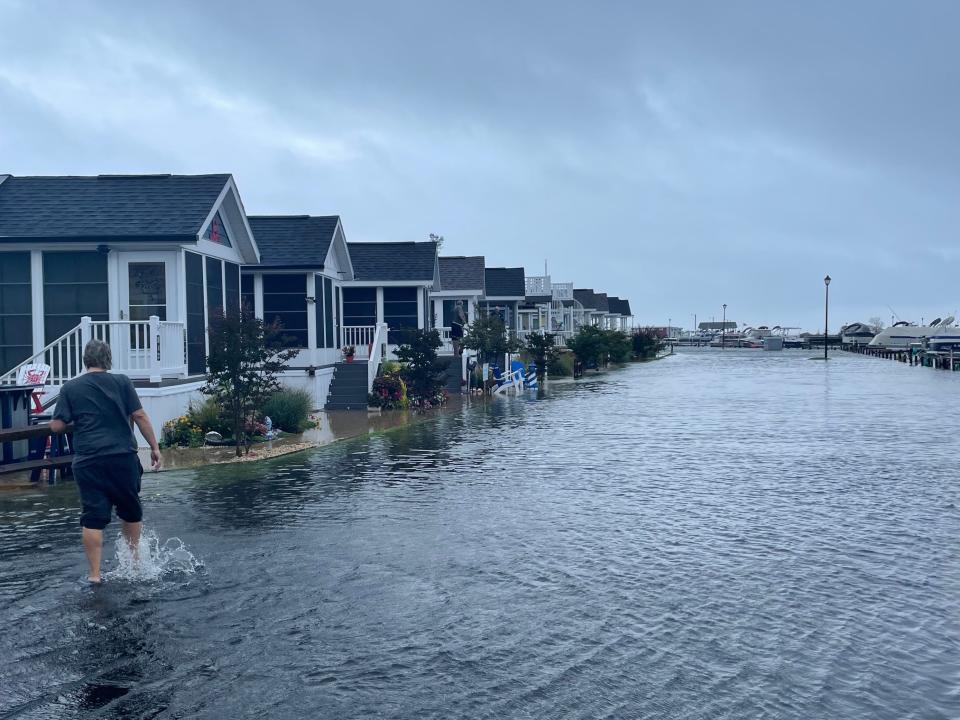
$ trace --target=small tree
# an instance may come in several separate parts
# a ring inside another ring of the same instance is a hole
[[[542,389],[547,368],[550,363],[555,362],[560,352],[555,343],[555,335],[551,333],[532,333],[527,336],[525,350],[535,364],[538,386]]]
[[[516,338],[509,335],[505,323],[499,314],[490,312],[475,306],[475,321],[467,326],[463,344],[465,348],[477,350],[479,363],[489,362],[499,358],[509,352],[518,352],[523,346]]]
[[[567,342],[568,347],[572,350],[577,358],[586,366],[592,365],[597,368],[603,363],[606,353],[604,331],[596,326],[588,325],[581,328],[577,334]]]
[[[247,445],[247,424],[254,419],[258,408],[281,386],[276,376],[286,369],[288,361],[298,353],[297,349],[287,349],[282,346],[282,329],[278,324],[266,325],[245,307],[242,311],[216,314],[212,317],[209,331],[210,353],[207,358],[208,371],[202,392],[215,398],[222,409],[224,422],[236,441],[236,455],[241,456],[241,448]]]
[[[634,356],[639,359],[647,359],[655,356],[662,346],[662,331],[650,327],[636,329],[631,339],[633,352]]]
[[[619,363],[624,363],[629,361],[632,355],[632,345],[631,338],[625,333],[620,330],[604,330],[604,350],[607,358],[610,362]]]
[[[438,330],[407,329],[404,341],[395,351],[398,360],[403,363],[402,376],[407,385],[409,398],[413,404],[422,406],[434,404],[440,395],[445,378],[444,368],[440,366],[436,351],[443,345]]]

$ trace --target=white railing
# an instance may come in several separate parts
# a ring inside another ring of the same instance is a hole
[[[82,356],[84,342],[81,333],[81,327],[77,326],[58,338],[17,366],[0,376],[0,385],[9,385],[16,384],[18,372],[22,366],[37,364],[47,364],[51,369],[46,381],[47,385],[58,388],[78,375],[83,371]]]
[[[369,326],[342,326],[341,331],[342,343],[343,347],[352,346],[355,348],[355,358],[362,360],[369,359],[374,339],[379,325],[371,325]]]
[[[145,321],[93,321],[89,316],[83,316],[80,324],[57,339],[16,367],[0,376],[0,384],[15,384],[18,369],[25,365],[41,363],[51,367],[46,384],[57,388],[84,371],[82,359],[83,349],[89,340],[95,338],[110,344],[114,370],[135,378],[158,382],[164,377],[181,377],[187,374],[185,323],[161,321],[156,315]]]
[[[373,388],[373,384],[378,372],[380,364],[386,352],[386,343],[388,332],[388,326],[384,323],[380,323],[375,326],[374,333],[368,360],[368,393],[372,392]]]
[[[89,332],[88,337],[99,339],[110,345],[113,361],[113,370],[135,378],[146,378],[153,382],[158,382],[164,377],[185,375],[187,370],[185,334],[185,323],[161,321],[157,316],[151,316],[147,321],[92,321],[89,317],[82,318],[80,327],[82,333]]]

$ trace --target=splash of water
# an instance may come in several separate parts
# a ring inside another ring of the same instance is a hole
[[[151,530],[144,530],[141,534],[139,545],[136,552],[132,551],[127,542],[118,534],[116,545],[116,568],[104,574],[109,579],[118,579],[132,581],[155,581],[165,576],[177,574],[195,574],[204,564],[190,552],[179,538],[173,537],[161,543],[159,537]]]

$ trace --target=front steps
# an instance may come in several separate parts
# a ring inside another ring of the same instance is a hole
[[[366,410],[368,404],[367,402],[368,362],[356,361],[351,363],[341,362],[335,364],[334,372],[324,410]]]

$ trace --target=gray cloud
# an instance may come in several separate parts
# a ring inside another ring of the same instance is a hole
[[[353,3],[346,7],[300,7],[299,3],[174,2],[145,8],[119,2],[54,4],[0,0],[0,154],[3,170],[20,174],[164,171],[185,172],[232,171],[251,212],[341,213],[350,239],[416,239],[443,232],[449,252],[485,253],[491,263],[541,268],[546,257],[554,277],[630,297],[640,320],[652,323],[711,316],[726,301],[736,320],[819,326],[824,273],[837,278],[830,291],[837,321],[889,315],[888,305],[910,320],[956,310],[958,149],[960,59],[951,35],[960,15],[954,4],[732,2],[638,3],[540,3],[464,6],[453,3]]]

